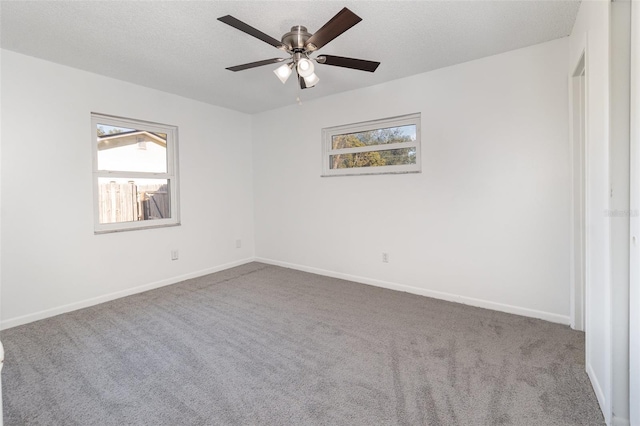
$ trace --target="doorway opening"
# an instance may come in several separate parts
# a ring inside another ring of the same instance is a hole
[[[571,77],[572,133],[572,179],[573,183],[572,192],[572,260],[571,327],[576,330],[585,331],[586,281],[586,210],[585,206],[586,192],[586,77],[585,56],[583,52]]]

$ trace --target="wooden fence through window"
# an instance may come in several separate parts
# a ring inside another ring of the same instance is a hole
[[[170,218],[170,198],[166,183],[160,186],[154,185],[137,185],[132,181],[125,183],[113,182],[99,184],[99,223],[113,223]]]

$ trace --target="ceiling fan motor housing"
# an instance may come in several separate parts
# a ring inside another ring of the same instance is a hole
[[[291,31],[283,35],[281,40],[283,44],[289,47],[290,50],[295,51],[301,51],[305,50],[305,45],[306,41],[313,35],[308,32],[306,27],[299,25],[291,28]]]

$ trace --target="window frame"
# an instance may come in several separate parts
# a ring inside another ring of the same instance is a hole
[[[410,114],[356,123],[325,128],[322,129],[322,172],[321,177],[389,174],[421,173],[421,112]],[[330,168],[332,155],[366,152],[372,152],[415,147],[416,151],[416,163],[399,165],[366,167],[359,167],[335,169]],[[332,149],[332,141],[334,136],[381,129],[405,126],[416,125],[416,141],[388,144],[372,145],[361,147],[336,149]]]
[[[94,234],[100,234],[147,229],[180,225],[178,158],[178,127],[159,123],[91,112],[91,130],[92,152],[93,184]],[[110,223],[99,223],[99,178],[150,179],[164,179],[168,181],[171,217],[163,219]],[[105,125],[167,134],[166,144],[167,172],[142,172],[102,170],[98,170],[98,145],[96,141],[96,130],[98,125]]]

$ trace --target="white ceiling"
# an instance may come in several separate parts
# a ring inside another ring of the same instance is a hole
[[[297,83],[292,77],[284,86],[272,72],[278,64],[237,72],[226,71],[225,67],[286,55],[269,45],[220,22],[216,18],[229,14],[278,39],[294,25],[305,25],[312,34],[345,5],[364,20],[318,51],[322,53],[378,61],[382,63],[375,74],[324,65],[315,67],[320,80],[316,87],[300,92],[303,101],[363,87],[547,41],[569,35],[577,14],[580,1],[506,1],[172,1],[1,1],[1,42],[2,48],[240,111],[254,113],[294,103],[297,95]]]

